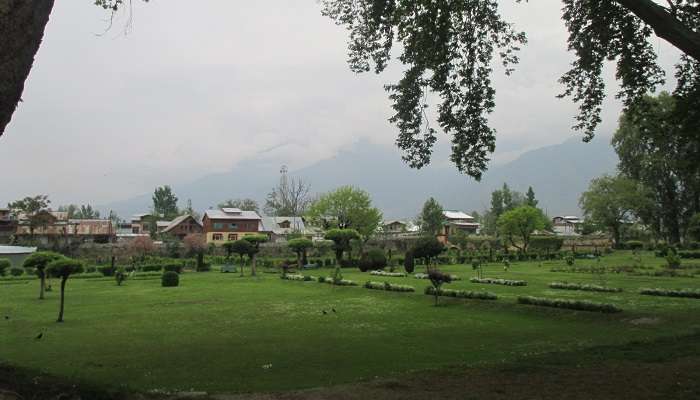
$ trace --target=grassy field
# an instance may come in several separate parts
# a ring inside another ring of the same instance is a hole
[[[551,267],[565,265],[562,261],[515,263],[506,273],[501,264],[486,266],[484,276],[528,281],[528,287],[514,287],[469,283],[472,267],[456,265],[441,268],[465,279],[444,286],[448,288],[493,292],[500,297],[497,301],[442,299],[442,307],[434,307],[431,297],[422,294],[429,281],[409,277],[387,278],[346,270],[343,277],[362,283],[368,280],[414,285],[416,293],[397,293],[308,282],[282,281],[277,275],[263,274],[256,278],[214,272],[182,274],[180,288],[161,288],[159,280],[130,281],[120,287],[110,280],[72,280],[68,284],[65,324],[54,323],[58,307],[58,292],[50,292],[46,301],[37,300],[38,282],[0,284],[0,361],[80,381],[144,390],[230,392],[276,391],[320,387],[397,376],[415,371],[459,365],[474,367],[499,364],[538,357],[551,352],[573,352],[596,346],[615,345],[700,332],[700,299],[641,296],[636,291],[643,287],[678,288],[700,288],[700,279],[606,274],[603,282],[593,274],[549,272]],[[545,308],[515,304],[519,295],[611,302],[625,310],[621,313],[611,314]],[[620,293],[601,293],[548,289],[551,281],[604,284],[625,289]],[[632,253],[619,252],[601,259],[604,266],[632,265]],[[646,253],[642,261],[647,268],[660,266],[664,261]],[[576,260],[576,266],[595,265],[596,261]],[[330,269],[308,272],[313,275],[330,275]],[[45,332],[41,340],[34,339],[39,332]]]

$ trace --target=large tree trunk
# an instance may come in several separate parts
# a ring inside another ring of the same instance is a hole
[[[0,137],[4,132],[6,127],[9,123],[23,92],[25,81],[29,74],[36,54],[38,50],[55,0],[0,0]]]

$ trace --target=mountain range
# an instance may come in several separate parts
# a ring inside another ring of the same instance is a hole
[[[313,193],[322,193],[343,185],[354,185],[369,192],[375,205],[383,211],[385,218],[411,218],[416,216],[427,198],[434,197],[447,209],[457,209],[465,211],[483,211],[489,206],[491,192],[506,183],[513,189],[524,192],[532,185],[540,205],[549,215],[579,214],[578,199],[582,191],[586,190],[591,179],[606,173],[614,173],[618,159],[607,138],[601,136],[586,144],[578,138],[572,138],[560,144],[548,146],[525,152],[512,161],[490,167],[480,182],[458,173],[453,165],[447,162],[447,149],[438,149],[433,157],[433,164],[420,170],[411,169],[402,161],[397,148],[361,141],[341,151],[333,157],[290,172],[289,176],[303,179],[310,184]],[[195,210],[205,210],[228,198],[253,198],[262,205],[267,195],[279,180],[281,165],[274,165],[268,161],[248,161],[239,164],[229,172],[209,175],[188,183],[171,186],[183,205],[190,198]],[[113,210],[124,219],[136,213],[148,211],[151,205],[151,193],[101,206],[101,210]]]

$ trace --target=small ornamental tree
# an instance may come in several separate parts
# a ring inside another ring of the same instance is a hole
[[[257,255],[260,250],[260,244],[267,242],[270,238],[266,235],[262,234],[256,234],[252,235],[247,235],[242,238],[249,242],[252,246],[251,252],[248,254],[251,258],[251,275],[256,277],[256,263]]]
[[[204,254],[208,247],[205,236],[202,234],[193,233],[184,237],[183,242],[186,251],[189,256],[195,255],[197,261],[196,266],[196,270],[200,271],[204,269]]]
[[[115,275],[115,280],[118,286],[121,286],[123,282],[127,280],[127,274],[124,268],[122,267],[121,267],[116,270]]]
[[[452,279],[451,275],[443,273],[436,268],[431,268],[428,272],[428,278],[433,286],[434,287],[435,305],[437,306],[439,301],[439,297],[441,286],[446,283],[451,283]]]
[[[404,266],[406,273],[410,274],[414,272],[415,267],[415,263],[413,254],[414,253],[410,250],[405,253],[404,264]]]
[[[306,257],[307,250],[313,246],[313,242],[311,240],[304,238],[298,238],[289,240],[288,245],[289,248],[296,253],[297,257],[297,261],[299,270],[301,270],[303,261]]]
[[[134,239],[129,243],[128,247],[132,254],[139,255],[142,261],[147,255],[152,252],[155,248],[154,242],[150,237],[146,236],[139,236]]]
[[[242,239],[240,239],[235,241],[226,243],[227,247],[227,251],[238,254],[241,262],[240,265],[240,277],[244,276],[244,258],[247,254],[247,256],[251,257],[255,250],[253,245],[249,241]]]
[[[412,250],[413,256],[415,258],[421,258],[425,260],[426,268],[428,270],[430,270],[431,260],[433,259],[443,252],[445,248],[443,244],[434,237],[431,236],[427,237],[423,237],[418,240],[414,246]]]
[[[84,269],[84,264],[80,261],[64,257],[50,262],[47,266],[47,272],[52,276],[61,279],[60,292],[60,308],[57,322],[63,322],[65,298],[65,287],[67,281],[72,274],[81,273]]]
[[[338,264],[342,261],[343,253],[351,250],[351,241],[359,239],[360,237],[359,233],[353,229],[329,229],[325,234],[325,239],[333,241],[334,245],[333,246]]]
[[[44,299],[44,294],[46,286],[46,267],[53,261],[65,257],[60,254],[52,252],[37,252],[32,254],[24,260],[23,267],[26,268],[31,268],[35,270],[40,282],[40,290],[39,299]]]
[[[521,206],[514,209],[507,211],[499,217],[497,224],[500,232],[503,236],[509,240],[512,245],[527,254],[528,248],[532,235],[535,231],[544,229],[548,220],[544,215],[541,210],[530,206]],[[518,237],[518,241],[514,240]]]

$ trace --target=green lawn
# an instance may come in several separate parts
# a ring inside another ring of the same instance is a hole
[[[592,346],[609,345],[700,332],[700,299],[669,298],[637,295],[640,287],[700,288],[700,278],[667,278],[607,274],[605,284],[626,289],[621,293],[598,293],[548,289],[548,282],[563,281],[600,284],[598,276],[548,271],[564,262],[514,263],[506,273],[501,264],[486,266],[484,276],[528,281],[527,287],[511,287],[470,283],[471,267],[457,265],[441,268],[465,278],[444,287],[495,292],[500,298],[496,301],[442,299],[443,306],[434,308],[432,299],[422,293],[429,281],[412,278],[387,278],[346,270],[343,277],[362,283],[368,280],[393,282],[415,286],[416,293],[394,293],[354,287],[339,287],[313,282],[282,281],[277,275],[263,274],[256,278],[214,272],[182,274],[180,288],[161,288],[159,280],[130,281],[120,288],[113,281],[77,279],[68,282],[65,323],[57,325],[58,291],[50,292],[46,301],[37,300],[38,282],[0,284],[0,360],[64,377],[100,384],[121,385],[138,390],[202,390],[212,392],[241,392],[274,391],[333,385],[458,364],[477,365],[507,362],[550,352],[568,351]],[[517,305],[515,299],[520,295],[582,299],[614,303],[625,310],[617,315]],[[603,258],[604,265],[631,265],[631,253],[621,252]],[[645,254],[644,266],[659,266],[664,261]],[[577,265],[595,265],[595,261],[576,260]],[[313,275],[330,275],[330,270],[308,272]],[[33,339],[40,331],[45,333],[41,340]]]

